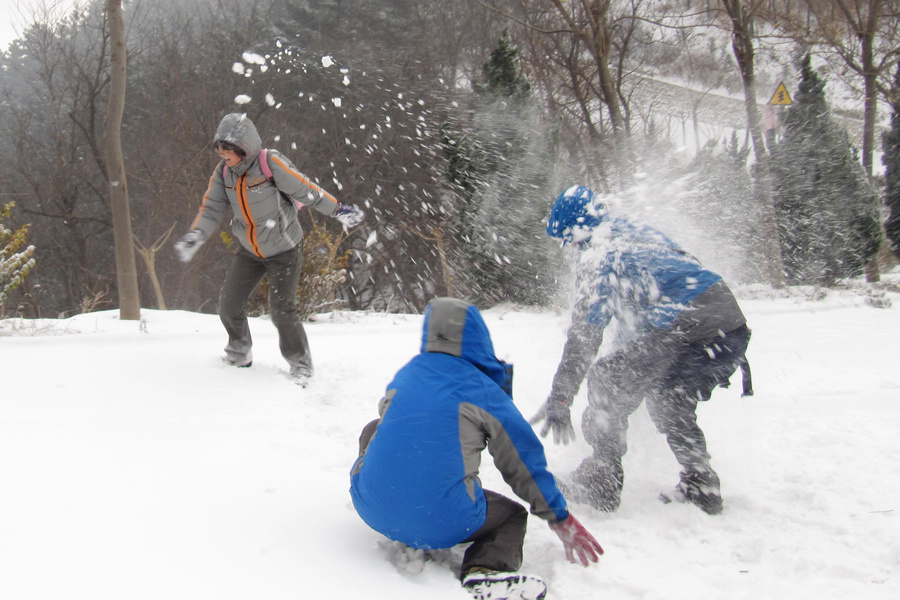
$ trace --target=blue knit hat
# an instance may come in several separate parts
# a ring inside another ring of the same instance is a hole
[[[546,232],[552,237],[561,238],[565,243],[573,240],[578,229],[590,230],[599,224],[606,211],[604,204],[595,201],[594,192],[585,186],[573,186],[559,195],[553,205]]]

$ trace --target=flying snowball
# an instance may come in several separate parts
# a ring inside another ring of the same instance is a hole
[[[240,105],[244,104],[248,104],[252,99],[251,97],[245,94],[241,94],[237,96],[236,96],[234,100],[235,103]]]
[[[242,54],[242,59],[246,62],[252,64],[264,65],[266,61],[264,57],[258,54],[247,51]]]

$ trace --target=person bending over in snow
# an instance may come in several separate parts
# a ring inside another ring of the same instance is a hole
[[[661,493],[660,500],[690,502],[712,515],[723,511],[719,477],[711,467],[705,437],[696,420],[697,402],[708,400],[716,386],[727,386],[730,377],[740,365],[745,373],[745,394],[751,394],[745,352],[751,335],[745,318],[729,288],[718,275],[702,267],[698,261],[657,230],[611,216],[589,188],[577,185],[560,194],[554,204],[547,228],[548,235],[561,239],[573,259],[576,279],[576,298],[565,346],[548,399],[531,423],[546,421],[541,436],[552,430],[555,443],[567,443],[575,437],[569,410],[585,376],[588,381],[588,405],[582,417],[582,432],[594,451],[562,485],[571,500],[585,502],[603,511],[617,510],[624,479],[622,458],[626,451],[628,418],[646,398],[649,414],[658,431],[666,436],[669,445],[681,467],[680,480],[674,491]],[[595,362],[606,327],[615,319],[616,337],[609,352]]]
[[[302,230],[297,218],[299,207],[305,205],[341,221],[345,228],[357,226],[365,216],[358,208],[344,205],[297,170],[288,158],[276,150],[261,151],[261,139],[253,122],[244,114],[232,113],[223,118],[215,134],[214,146],[221,159],[211,177],[199,211],[189,231],[174,246],[180,261],[189,262],[200,247],[216,230],[230,207],[233,214],[232,231],[240,246],[229,267],[218,300],[218,313],[228,335],[224,359],[227,364],[238,367],[249,367],[252,363],[252,341],[247,319],[246,304],[252,292],[267,274],[269,278],[269,302],[272,321],[278,331],[281,353],[289,364],[291,379],[305,387],[314,372],[306,335],[296,308],[296,292],[302,268]]]
[[[367,424],[360,437],[360,453],[351,470],[351,497],[356,511],[369,526],[389,538],[417,549],[443,549],[471,542],[465,552],[460,575],[462,585],[478,598],[518,598],[535,599],[544,597],[547,588],[539,578],[515,574],[522,562],[528,512],[521,504],[498,493],[483,489],[478,475],[482,451],[487,447],[500,473],[515,493],[530,504],[531,512],[546,520],[562,541],[569,561],[596,562],[603,550],[591,534],[569,513],[565,500],[547,466],[542,444],[512,401],[512,367],[495,357],[489,331],[476,307],[458,299],[436,297],[426,308],[420,353],[396,374],[379,405],[380,418]]]

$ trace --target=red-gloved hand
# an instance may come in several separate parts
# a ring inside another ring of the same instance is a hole
[[[596,540],[573,515],[569,514],[567,518],[561,521],[549,523],[550,528],[555,532],[563,543],[567,559],[573,563],[577,563],[574,556],[577,551],[579,561],[584,566],[588,566],[589,562],[597,562],[599,558],[604,552],[601,546]]]

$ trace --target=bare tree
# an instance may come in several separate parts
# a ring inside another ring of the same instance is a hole
[[[144,261],[156,296],[158,308],[162,311],[167,309],[162,288],[158,276],[156,268],[156,257],[160,249],[164,247],[166,243],[177,224],[176,222],[149,248],[143,245],[135,235],[134,239],[135,247]]]
[[[900,6],[895,2],[880,0],[804,0],[805,14],[796,9],[792,12],[785,10],[780,15],[783,28],[803,44],[824,49],[827,57],[837,58],[840,64],[835,68],[838,74],[851,74],[844,80],[859,91],[863,99],[864,115],[862,150],[862,164],[870,178],[873,173],[873,160],[876,144],[875,130],[877,125],[879,96],[889,98],[891,83],[891,69],[897,62],[900,49]],[[855,84],[854,79],[861,80],[861,86]]]
[[[58,21],[45,15],[28,27],[4,56],[0,126],[7,141],[2,150],[4,164],[11,166],[10,174],[3,173],[4,189],[15,189],[21,201],[16,206],[33,225],[32,240],[40,250],[41,268],[35,271],[29,282],[36,290],[31,296],[34,304],[43,301],[48,314],[62,314],[78,310],[84,297],[103,297],[114,271],[113,256],[107,249],[112,245],[108,185],[103,168],[100,122],[108,86],[108,36],[103,15],[96,12],[83,11]]]
[[[565,137],[570,145],[581,144],[584,162],[591,163],[598,157],[597,148],[604,146],[608,150],[600,155],[620,174],[627,174],[633,159],[629,121],[628,96],[622,91],[629,49],[634,37],[636,21],[634,17],[643,2],[639,0],[618,7],[610,0],[533,0],[523,3],[500,0],[474,0],[480,4],[505,17],[509,23],[517,24],[527,45],[522,67],[540,90],[549,112],[574,134]],[[596,169],[603,174],[605,166],[598,164]]]
[[[126,175],[121,140],[121,127],[125,104],[127,54],[121,0],[106,0],[106,9],[110,35],[111,52],[110,57],[110,95],[106,118],[105,139],[106,170],[109,182],[114,235],[120,317],[124,320],[138,320],[140,316],[140,297],[138,288]]]
[[[757,17],[757,12],[762,5],[766,4],[766,0],[721,0],[731,25],[733,52],[741,73],[747,117],[747,125],[752,139],[756,165],[755,181],[756,185],[756,195],[761,206],[762,223],[761,227],[764,243],[768,280],[774,287],[782,287],[785,283],[784,269],[779,242],[772,191],[768,151],[766,147],[758,105],[756,85],[754,34],[754,23]]]

